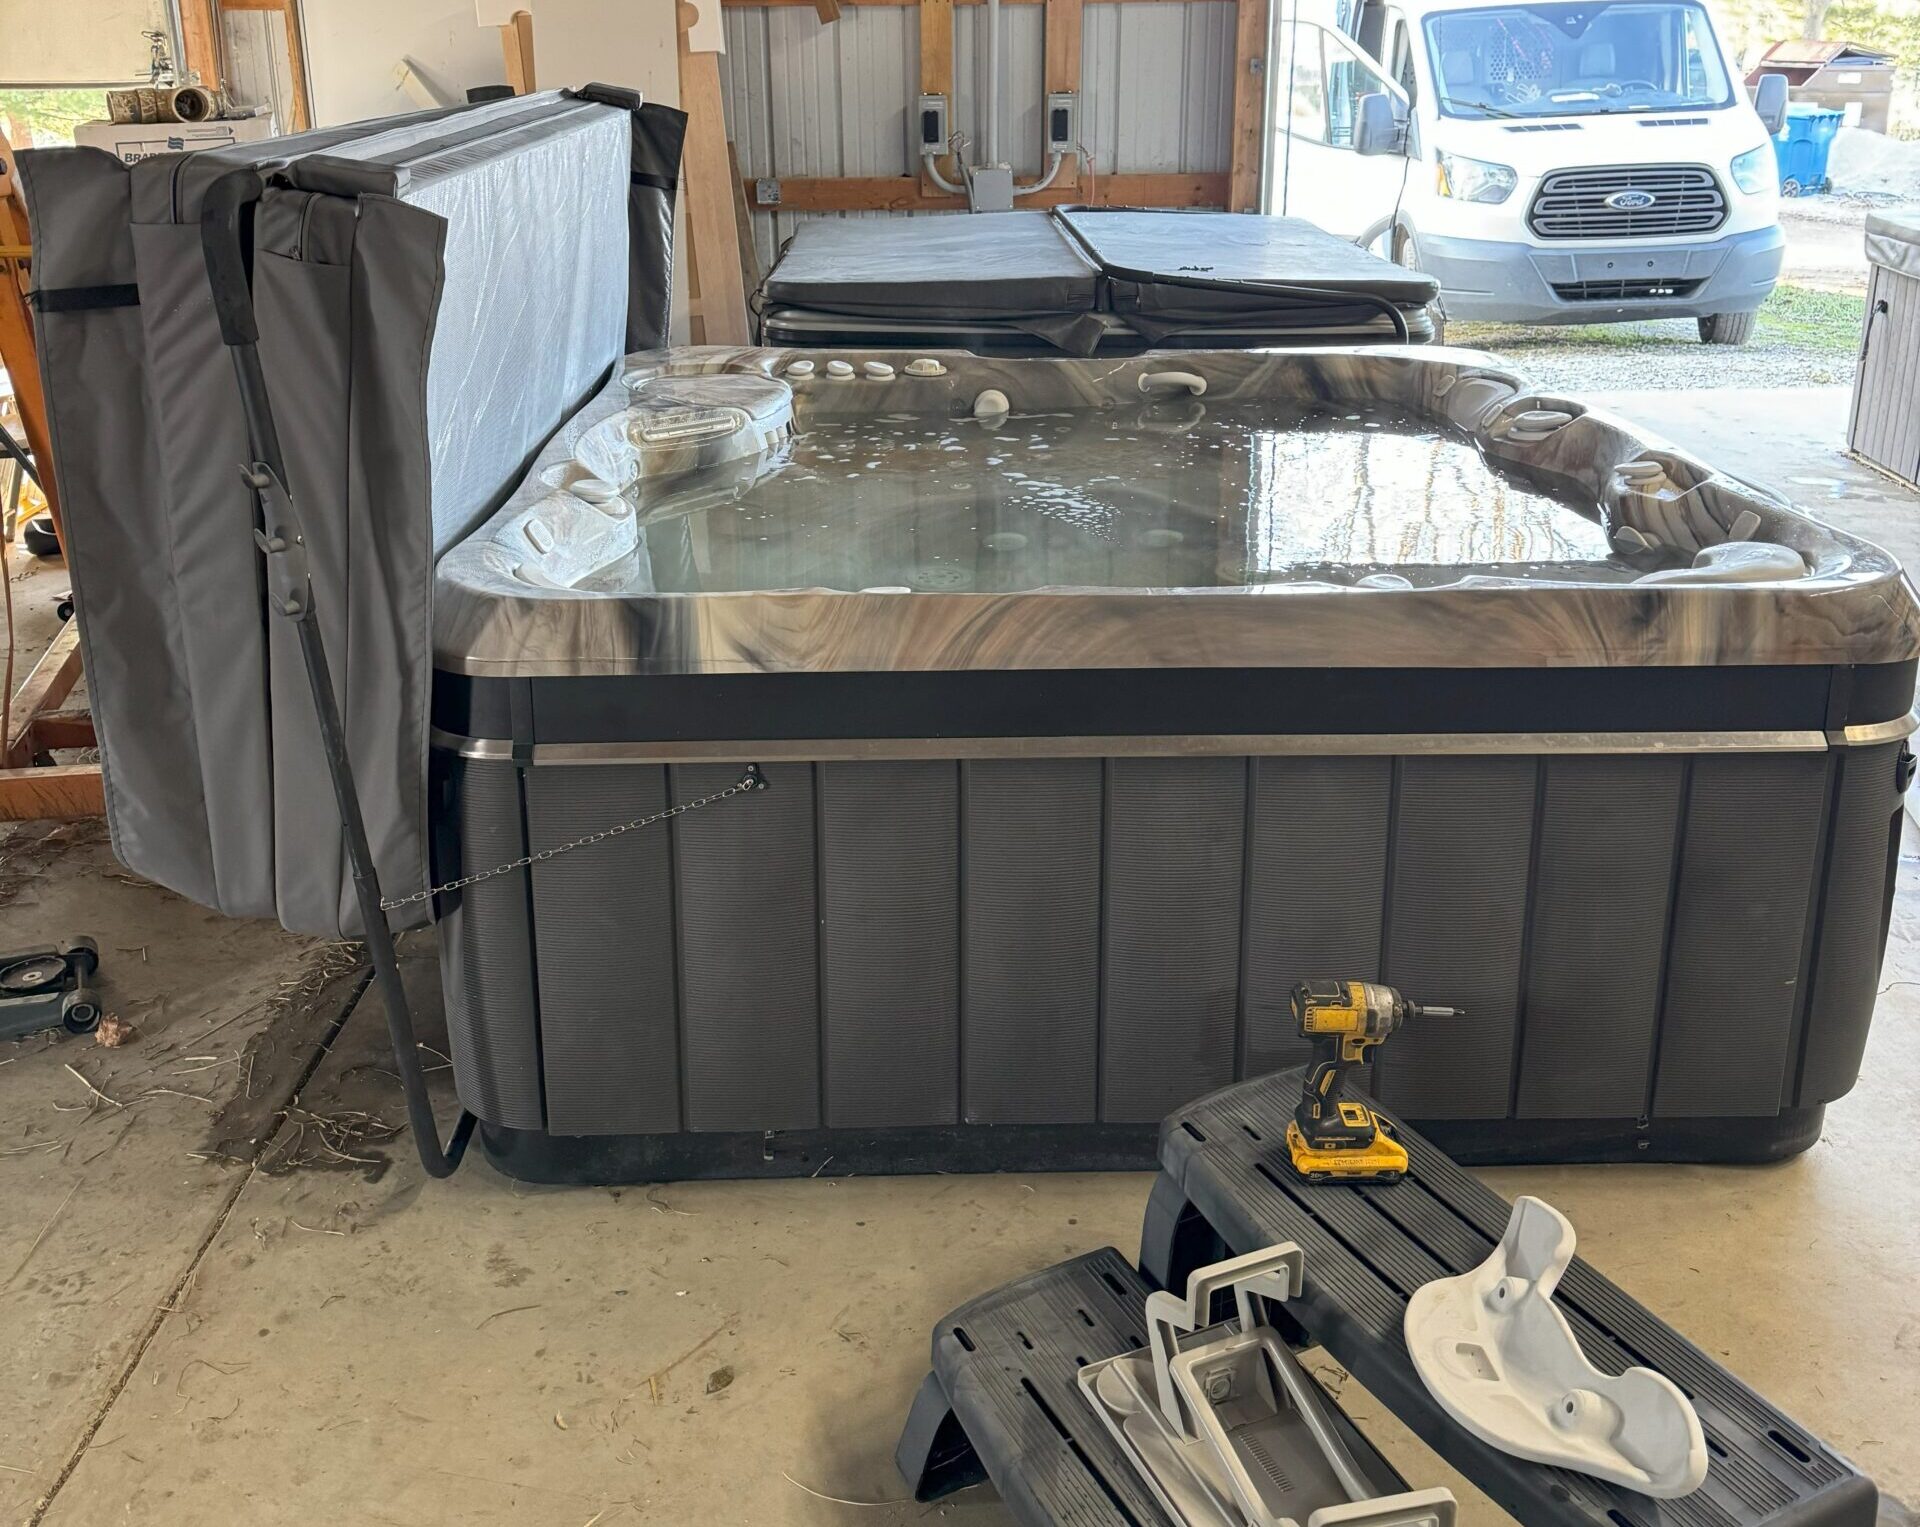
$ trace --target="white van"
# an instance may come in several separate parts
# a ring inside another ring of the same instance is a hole
[[[1276,27],[1268,72],[1270,141],[1263,209],[1302,216],[1437,277],[1447,318],[1566,324],[1693,316],[1705,342],[1742,344],[1779,273],[1784,245],[1771,134],[1785,117],[1785,79],[1769,76],[1751,102],[1700,0],[1289,0]]]

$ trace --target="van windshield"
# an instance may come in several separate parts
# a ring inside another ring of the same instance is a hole
[[[1441,11],[1425,21],[1426,47],[1436,77],[1438,106],[1447,115],[1466,118],[1557,117],[1729,106],[1734,91],[1704,8],[1691,0],[1637,0],[1633,3],[1586,3],[1582,0]]]

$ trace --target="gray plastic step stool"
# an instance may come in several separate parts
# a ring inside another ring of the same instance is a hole
[[[957,1308],[935,1326],[932,1344],[933,1370],[922,1384],[896,1451],[896,1461],[918,1500],[930,1501],[990,1477],[1013,1516],[1027,1527],[1176,1527],[1080,1392],[1079,1369],[1147,1345],[1145,1303],[1153,1286],[1113,1248],[1104,1248],[1015,1281]],[[1384,1496],[1407,1488],[1396,1472],[1329,1401],[1336,1431],[1362,1475]]]
[[[1175,1112],[1161,1125],[1161,1164],[1142,1235],[1142,1271],[1165,1286],[1179,1287],[1192,1268],[1279,1242],[1296,1242],[1305,1253],[1305,1287],[1283,1312],[1435,1450],[1527,1527],[1873,1527],[1879,1495],[1871,1480],[1576,1256],[1567,1268],[1555,1296],[1589,1361],[1609,1375],[1645,1365],[1678,1384],[1700,1415],[1710,1456],[1706,1483],[1689,1496],[1664,1500],[1499,1452],[1462,1429],[1432,1397],[1412,1366],[1402,1329],[1408,1298],[1421,1284],[1470,1271],[1485,1260],[1507,1227],[1512,1206],[1404,1123],[1391,1119],[1411,1158],[1407,1178],[1392,1185],[1307,1185],[1292,1175],[1283,1135],[1303,1084],[1299,1069],[1230,1086]]]

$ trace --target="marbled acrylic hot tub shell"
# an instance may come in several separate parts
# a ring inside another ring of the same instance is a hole
[[[1314,664],[1463,666],[1897,661],[1914,655],[1920,626],[1909,587],[1887,555],[1579,401],[1538,393],[1486,355],[1441,349],[1347,351],[1165,353],[1131,360],[991,360],[942,354],[940,376],[866,377],[864,362],[905,358],[847,353],[853,377],[788,376],[796,352],[698,349],[635,355],[593,410],[609,410],[593,427],[555,441],[521,494],[439,565],[435,647],[440,667],[474,674],[695,673]],[[1275,457],[1262,417],[1283,432],[1309,412],[1331,422],[1372,409],[1437,450],[1477,458],[1484,483],[1426,485],[1421,511],[1439,542],[1456,546],[1491,516],[1487,491],[1549,503],[1590,533],[1584,549],[1551,532],[1492,555],[1401,557],[1397,545],[1363,547],[1359,558],[1272,563],[1262,542],[1329,497],[1386,500],[1415,491],[1409,482],[1336,493]],[[779,491],[792,443],[861,420],[863,440],[962,432],[973,446],[1076,417],[1092,427],[1051,470],[1069,485],[1103,474],[1101,430],[1129,442],[1176,436],[1192,445],[1187,472],[1167,474],[1158,497],[1166,513],[1079,523],[1009,507],[1009,478],[974,461],[973,493],[934,490],[934,469],[900,476],[905,457],[846,461],[846,488],[821,525],[818,500]],[[527,515],[551,509],[552,487],[626,417],[700,374],[738,390],[753,423],[718,439],[626,454],[624,538],[567,567],[570,586],[545,587],[517,537]],[[782,582],[807,566],[752,567],[742,544],[791,538],[805,519],[813,564],[834,564],[822,541],[852,550],[903,538],[949,543],[944,576],[915,587],[911,570],[846,587]],[[1135,554],[1181,546],[1180,555],[1064,556],[1009,576],[1004,540],[1039,532],[1087,547],[1132,535]],[[991,389],[1007,399],[1007,419],[976,419],[975,400]],[[780,405],[777,378],[792,386],[790,423]]]

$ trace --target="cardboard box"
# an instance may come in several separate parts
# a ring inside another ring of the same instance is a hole
[[[143,124],[96,122],[79,124],[73,132],[76,145],[100,148],[129,164],[157,154],[232,146],[238,143],[259,141],[276,134],[271,113],[251,117],[214,120],[196,123],[165,123]]]

